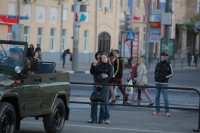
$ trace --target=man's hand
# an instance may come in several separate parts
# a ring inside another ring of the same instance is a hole
[[[96,85],[96,87],[103,88],[103,86],[101,85]]]

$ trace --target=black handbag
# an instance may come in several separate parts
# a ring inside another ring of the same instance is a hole
[[[106,95],[101,88],[95,88],[97,89],[93,92],[92,93],[90,97],[90,100],[93,102],[106,102]]]

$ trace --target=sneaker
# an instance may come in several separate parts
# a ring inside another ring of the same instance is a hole
[[[86,122],[90,123],[97,123],[97,121],[91,119]]]
[[[123,104],[127,105],[131,105],[133,104],[129,101],[125,101],[125,103]]]
[[[111,104],[115,104],[115,100],[113,100],[109,103]]]
[[[153,115],[155,115],[159,116],[161,114],[157,112],[153,112],[152,116]]]
[[[108,119],[103,122],[106,124],[110,124],[110,121]]]
[[[154,104],[155,103],[151,103],[147,106],[153,106]]]
[[[170,117],[170,113],[169,112],[165,114],[165,116]]]
[[[116,99],[120,97],[118,94],[117,96],[115,96]]]
[[[98,121],[98,124],[103,124],[105,122],[103,121]]]

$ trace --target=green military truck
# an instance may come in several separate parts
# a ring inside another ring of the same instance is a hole
[[[64,126],[65,120],[68,120],[69,114],[69,102],[70,94],[69,73],[55,73],[55,63],[36,62],[33,60],[28,60],[26,56],[27,54],[28,44],[25,42],[0,40],[0,133],[12,133],[16,130],[20,130],[20,122],[23,118],[28,117],[35,117],[36,121],[40,117],[44,118],[43,119],[44,127],[47,133],[61,133]]]

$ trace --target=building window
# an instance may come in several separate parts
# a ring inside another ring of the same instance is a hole
[[[30,41],[30,27],[28,26],[24,26],[24,41],[28,43],[29,45]]]
[[[51,7],[50,10],[50,24],[57,24],[58,10],[58,8],[56,7]]]
[[[157,6],[156,3],[157,5],[156,1],[153,1],[153,9],[157,9]]]
[[[16,3],[12,2],[9,2],[8,5],[8,15],[16,15]]]
[[[140,6],[140,0],[135,1],[138,2],[136,4],[136,8],[138,8],[139,10]]]
[[[27,16],[28,18],[29,19],[23,21],[30,22],[31,22],[32,10],[32,9],[31,5],[27,4],[26,3],[23,7],[23,16]]]
[[[86,30],[84,32],[84,52],[87,53],[88,52],[89,38],[89,32],[90,31]]]
[[[56,29],[55,28],[51,28],[50,33],[50,51],[55,51],[56,41]]]
[[[99,9],[102,9],[103,1],[101,0],[99,0]]]
[[[67,47],[67,31],[68,30],[64,29],[62,31],[62,50],[65,50]]]
[[[41,49],[43,49],[43,43],[44,33],[44,29],[40,27],[39,26],[38,31],[37,43],[40,45]]]
[[[46,7],[44,6],[36,6],[36,22],[41,23],[45,23],[46,21]]]
[[[135,27],[135,32],[139,33],[139,27]]]
[[[109,3],[109,10],[112,11],[113,7],[113,0],[110,0]]]
[[[67,9],[63,9],[63,21],[67,21],[68,15],[68,10]]]

